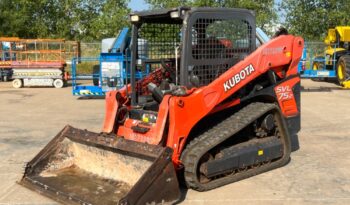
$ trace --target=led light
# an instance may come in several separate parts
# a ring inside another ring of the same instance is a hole
[[[138,22],[140,20],[139,16],[135,15],[132,15],[134,16],[130,16],[132,17],[130,18],[132,22]]]
[[[171,18],[179,18],[180,16],[178,11],[175,11],[170,13]]]

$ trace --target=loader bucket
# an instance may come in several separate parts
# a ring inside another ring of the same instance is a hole
[[[175,170],[171,159],[172,153],[172,149],[165,147],[136,142],[105,134],[99,134],[66,126],[34,159],[27,164],[24,175],[19,183],[24,186],[65,204],[148,204],[169,203],[174,202],[180,198],[180,191]]]

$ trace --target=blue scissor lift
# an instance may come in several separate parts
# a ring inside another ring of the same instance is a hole
[[[72,73],[71,77],[72,83],[72,89],[73,95],[78,96],[104,96],[106,92],[119,89],[126,85],[130,76],[130,61],[131,59],[129,49],[130,40],[129,33],[129,28],[123,28],[120,32],[118,36],[113,43],[108,53],[100,53],[100,57],[84,58],[72,58]],[[98,72],[90,74],[79,74],[77,68],[77,64],[83,62],[98,62]],[[142,71],[137,71],[135,74],[136,79],[141,79],[149,74],[150,68],[146,66],[146,70]],[[78,80],[91,80],[91,85],[79,84]],[[92,84],[93,80],[97,83]]]

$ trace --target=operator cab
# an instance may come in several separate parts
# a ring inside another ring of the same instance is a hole
[[[163,96],[167,94],[181,96],[187,94],[187,90],[192,88],[205,86],[209,84],[223,73],[254,51],[256,47],[255,23],[254,12],[243,9],[213,8],[196,8],[180,7],[178,8],[157,10],[153,11],[137,12],[130,14],[130,19],[132,24],[131,63],[131,105],[134,107],[141,107],[145,110],[150,110],[157,111],[159,104],[162,100]],[[135,70],[154,70],[157,74],[137,82],[135,80]],[[150,99],[150,92],[153,97]]]

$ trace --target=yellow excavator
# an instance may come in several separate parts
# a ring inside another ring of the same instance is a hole
[[[319,70],[317,71],[324,70],[332,71],[329,77],[336,77],[339,84],[346,88],[350,88],[350,26],[338,26],[328,30],[328,34],[324,41],[327,46],[325,52],[325,56],[318,56],[313,59],[313,70]]]

